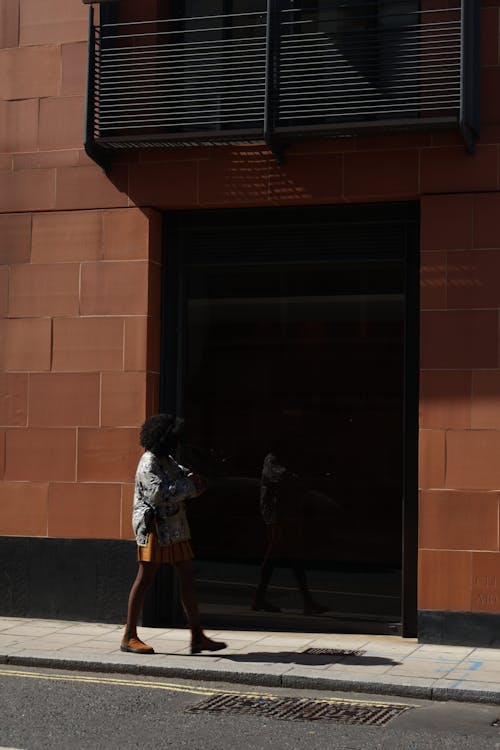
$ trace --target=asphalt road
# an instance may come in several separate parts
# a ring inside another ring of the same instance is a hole
[[[108,750],[158,750],[164,748],[188,748],[192,750],[289,750],[304,748],[311,750],[445,750],[500,750],[500,728],[490,726],[500,712],[500,707],[473,704],[433,702],[399,698],[339,694],[186,681],[161,678],[63,671],[0,665],[0,748],[15,748],[21,750],[83,750],[104,748]],[[255,697],[260,703],[286,697],[314,699],[337,708],[337,700],[352,702],[348,710],[367,710],[366,704],[397,704],[411,706],[383,726],[349,725],[330,720],[289,720],[250,715],[191,713],[185,710],[222,693]]]

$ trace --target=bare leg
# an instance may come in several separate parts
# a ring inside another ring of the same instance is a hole
[[[321,604],[313,600],[308,584],[305,568],[303,563],[295,561],[290,564],[301,595],[303,599],[303,613],[309,615],[320,614],[329,611],[329,607]]]
[[[129,594],[126,632],[129,638],[137,638],[137,622],[143,605],[145,594],[152,584],[159,566],[157,563],[139,561],[137,575]]]
[[[272,604],[266,599],[267,589],[275,568],[275,561],[271,559],[266,555],[261,567],[259,583],[257,587],[252,605],[252,608],[256,610],[262,610],[272,612],[279,612],[280,608]]]
[[[181,599],[182,603],[191,632],[191,653],[198,653],[203,650],[216,651],[226,647],[225,642],[216,642],[206,636],[201,625],[192,560],[186,560],[175,564],[179,580]]]
[[[257,610],[262,610],[270,612],[281,612],[280,608],[267,601],[266,596],[268,586],[275,568],[275,563],[274,554],[276,545],[281,541],[282,535],[281,529],[278,525],[275,524],[266,526],[267,537],[268,541],[264,557],[261,568],[259,581],[252,605],[252,609]]]
[[[174,564],[178,575],[182,605],[190,628],[193,634],[201,629],[200,619],[192,560],[191,559]]]
[[[290,566],[298,586],[299,591],[302,597],[305,609],[311,606],[313,602],[308,585],[306,573],[303,564],[295,561],[292,561]]]

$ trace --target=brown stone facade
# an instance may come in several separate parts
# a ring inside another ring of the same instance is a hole
[[[159,294],[152,291],[160,282],[159,246],[160,240],[160,218],[154,211],[132,208],[113,210],[4,214],[0,215],[5,296],[1,322],[1,389],[0,416],[4,449],[1,491],[2,505],[1,534],[74,537],[130,538],[131,475],[139,453],[137,429],[148,413],[157,409],[159,370]]]
[[[420,609],[500,613],[500,352],[499,347],[500,283],[500,1],[482,0],[481,136],[474,155],[467,154],[458,132],[352,137],[296,143],[287,150],[284,167],[262,146],[225,146],[134,152],[115,157],[109,176],[86,156],[82,144],[86,74],[88,8],[78,0],[0,0],[0,480],[0,535],[83,538],[129,539],[133,472],[139,452],[137,429],[145,417],[158,409],[160,353],[161,212],[168,209],[400,201],[421,202],[421,279],[419,603]]]
[[[80,2],[9,2],[0,4],[2,22],[0,96],[0,178],[1,206],[0,225],[1,287],[0,353],[2,472],[0,534],[7,535],[119,539],[130,538],[131,481],[138,454],[137,429],[147,414],[157,410],[159,371],[159,307],[161,219],[157,211],[130,206],[126,193],[111,183],[85,155],[82,144],[86,67],[88,11]]]
[[[484,612],[498,612],[500,607],[497,591],[499,553],[498,509],[500,478],[498,468],[499,428],[498,314],[500,298],[495,280],[498,276],[500,236],[496,222],[494,205],[500,206],[498,193],[431,197],[423,200],[421,272],[420,479],[420,605],[421,609]]]

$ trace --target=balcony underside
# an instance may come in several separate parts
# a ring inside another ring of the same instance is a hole
[[[148,136],[144,134],[97,138],[96,143],[104,149],[115,150],[206,146],[254,144],[266,144],[262,130],[249,131],[233,130],[216,132],[204,131],[187,133],[171,133],[165,134],[157,133]],[[358,135],[376,133],[405,133],[458,129],[457,119],[441,118],[432,118],[425,121],[393,120],[376,123],[349,123],[336,126],[325,126],[320,129],[316,126],[297,128],[292,127],[276,129],[275,136],[284,146],[298,139],[336,138],[344,138]]]

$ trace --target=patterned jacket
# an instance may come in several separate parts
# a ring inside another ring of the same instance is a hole
[[[190,539],[190,532],[186,514],[184,501],[199,494],[192,479],[192,473],[187,469],[176,462],[171,456],[159,458],[147,450],[140,459],[136,472],[132,524],[138,546],[147,546],[148,536],[154,525],[160,546],[167,546],[179,541],[184,541]]]
[[[265,458],[261,475],[260,504],[261,514],[266,525],[272,525],[279,523],[279,502],[283,487],[290,475],[286,467],[282,465],[274,453],[269,453]]]

